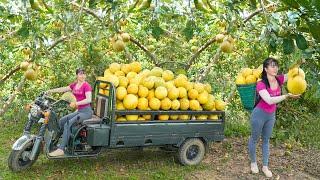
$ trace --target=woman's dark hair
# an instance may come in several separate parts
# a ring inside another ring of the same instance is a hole
[[[264,84],[269,88],[270,88],[270,84],[268,79],[267,76],[267,72],[265,71],[265,67],[266,69],[269,65],[273,65],[278,66],[278,61],[276,59],[269,57],[265,59],[263,63],[263,69],[261,78]],[[280,84],[278,79],[276,76],[276,79],[280,87]]]
[[[77,69],[76,70],[76,75],[78,75],[81,71],[84,75],[85,74],[85,70],[83,68],[79,68]]]

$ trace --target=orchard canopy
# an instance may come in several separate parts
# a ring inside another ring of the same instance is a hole
[[[74,80],[75,69],[79,67],[85,67],[88,75],[88,80],[92,85],[97,76],[101,76],[106,68],[112,63],[116,62],[122,64],[137,61],[141,63],[143,68],[159,67],[170,70],[177,74],[186,74],[191,80],[209,83],[212,87],[212,92],[229,103],[228,109],[242,111],[239,97],[236,92],[235,83],[237,75],[243,67],[256,68],[260,66],[265,58],[270,56],[280,60],[280,72],[287,73],[288,69],[298,63],[305,62],[299,67],[304,70],[307,83],[307,90],[302,96],[297,107],[301,105],[305,108],[319,110],[320,102],[320,63],[319,58],[320,46],[320,0],[218,0],[214,1],[206,0],[112,0],[77,0],[73,1],[65,0],[24,0],[18,1],[0,0],[0,115],[11,117],[14,113],[19,112],[24,103],[31,100],[40,92],[56,87],[65,86]]]

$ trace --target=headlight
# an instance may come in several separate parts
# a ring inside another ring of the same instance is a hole
[[[34,104],[35,105],[32,105],[30,112],[30,113],[33,117],[37,117],[40,112],[40,110],[41,110],[39,106]]]
[[[43,104],[46,108],[47,107],[49,106],[49,101],[47,100],[45,100]]]

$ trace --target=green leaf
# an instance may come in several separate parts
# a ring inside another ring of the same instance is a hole
[[[257,1],[255,0],[250,0],[250,8],[254,10],[257,8]]]
[[[93,45],[91,44],[89,44],[88,49],[89,50],[87,50],[90,57],[92,57],[93,53]]]
[[[194,4],[196,9],[204,12],[209,12],[209,10],[207,8],[205,3],[201,0],[194,0]]]
[[[309,9],[310,8],[310,4],[309,0],[300,0],[298,1],[300,5]]]
[[[269,40],[269,50],[272,52],[276,52],[277,48],[277,44],[275,38],[274,40],[273,38]]]
[[[293,39],[290,39],[286,38],[284,39],[283,40],[283,50],[284,54],[291,54],[293,51],[294,53],[295,47]]]
[[[282,2],[290,7],[297,9],[300,7],[299,3],[295,0],[281,0]]]
[[[157,39],[161,38],[160,37],[164,32],[164,30],[159,26],[159,22],[156,20],[152,20],[151,23],[152,36],[153,36]]]
[[[31,6],[32,9],[40,12],[44,12],[43,11],[40,7],[39,3],[38,2],[33,0],[29,0],[29,2]]]
[[[319,43],[320,41],[320,33],[319,28],[320,30],[320,26],[319,22],[314,21],[309,23],[308,22],[309,29],[311,33],[315,40],[316,39]]]
[[[312,56],[314,52],[315,51],[311,49],[307,49],[302,52],[302,54],[303,52],[302,57],[306,59],[312,58]]]
[[[288,21],[293,24],[294,24],[299,20],[300,16],[297,12],[290,11],[287,13],[288,19]]]
[[[129,6],[129,10],[128,11],[129,13],[133,12],[135,7],[138,5],[139,1],[140,0],[136,0],[134,3]]]
[[[297,46],[299,49],[303,50],[308,48],[308,44],[306,40],[303,35],[299,34],[297,34],[295,38]]]
[[[296,29],[301,32],[305,32],[309,33],[309,28],[306,26],[301,26]]]
[[[210,0],[206,0],[205,3],[212,12],[212,13],[217,14],[218,13],[217,9],[213,7],[210,3]]]
[[[312,5],[314,5],[318,11],[319,13],[320,11],[320,1],[318,0],[312,0]]]
[[[158,26],[154,27],[152,29],[152,35],[157,39],[161,38],[160,37],[164,32],[164,30]]]
[[[27,38],[29,35],[29,29],[30,23],[29,21],[25,21],[22,23],[22,27],[18,30],[17,34],[24,38]]]
[[[95,1],[97,0],[89,0],[89,8],[91,8],[91,9],[96,7],[96,6],[98,2]]]
[[[151,0],[143,0],[139,7],[138,11],[143,11],[141,10],[149,9],[151,4]]]
[[[186,40],[190,40],[193,36],[193,35],[195,28],[195,22],[192,20],[188,20],[186,24],[186,26],[184,30],[183,31],[183,35],[188,39]]]

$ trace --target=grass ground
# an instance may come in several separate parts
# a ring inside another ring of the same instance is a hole
[[[1,144],[0,153],[0,179],[167,179],[261,179],[265,177],[262,174],[252,175],[248,167],[248,158],[246,147],[247,137],[241,138],[227,138],[225,142],[211,144],[208,154],[200,165],[190,167],[182,166],[175,161],[174,153],[159,151],[158,149],[132,150],[128,149],[108,151],[103,152],[98,158],[82,159],[56,160],[48,160],[42,153],[38,160],[31,168],[24,172],[14,173],[10,171],[7,165],[7,160],[13,143],[21,135],[24,122],[11,122],[0,121],[1,133],[0,140]],[[320,154],[319,150],[309,149],[305,149],[301,147],[294,147],[289,151],[284,146],[271,146],[271,150],[270,165],[273,170],[276,179],[315,179],[320,178]],[[258,154],[261,153],[258,149]]]

